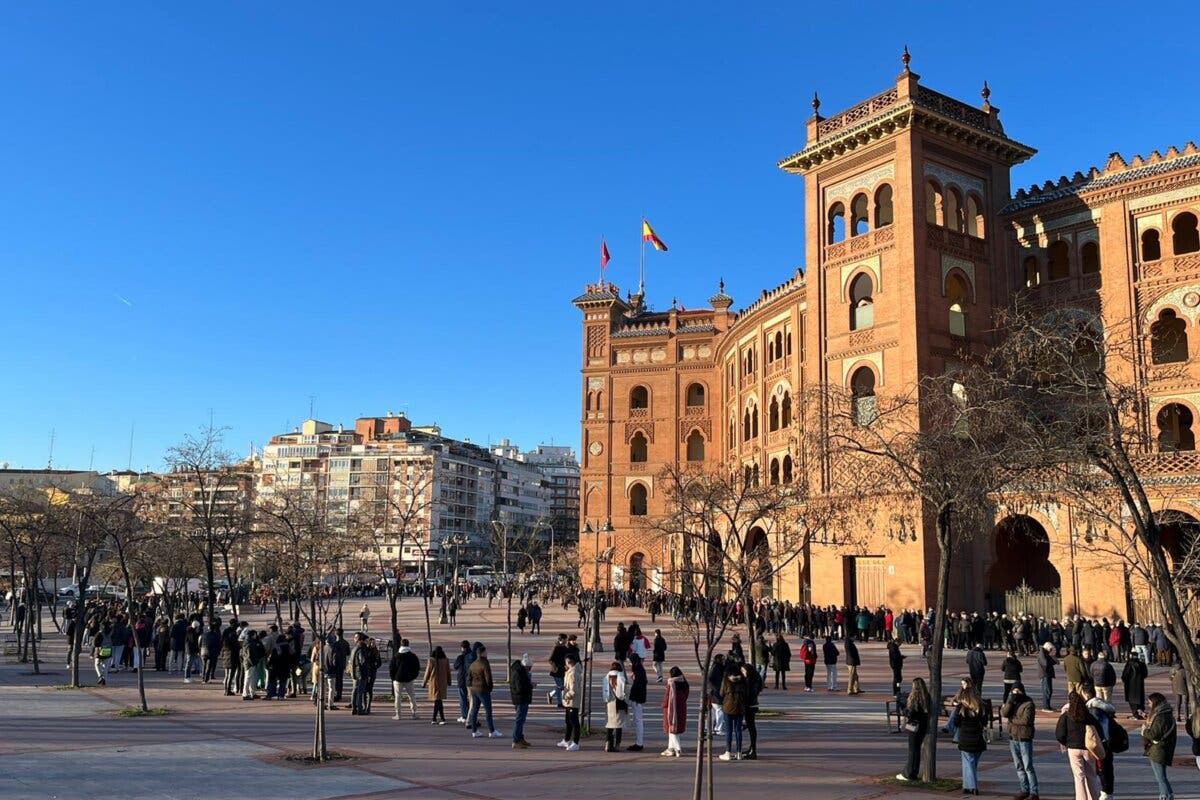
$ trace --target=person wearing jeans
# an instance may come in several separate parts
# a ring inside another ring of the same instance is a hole
[[[475,658],[470,667],[467,678],[471,699],[471,704],[467,723],[475,739],[484,736],[480,733],[478,718],[480,707],[484,709],[490,738],[498,738],[503,735],[495,728],[491,695],[494,688],[493,677],[487,655],[487,648],[477,643],[475,650]]]
[[[1155,692],[1148,695],[1149,711],[1147,720],[1142,730],[1142,735],[1150,765],[1157,783],[1159,800],[1174,800],[1173,789],[1167,777],[1167,768],[1173,761],[1177,738],[1176,723],[1171,705],[1162,693]]]
[[[960,695],[957,721],[958,735],[958,745],[961,755],[963,790],[964,794],[978,795],[978,768],[982,754],[987,747],[983,732],[984,726],[982,702],[978,695],[972,690],[964,690]]]
[[[453,663],[453,668],[456,678],[456,685],[459,697],[460,715],[456,722],[466,723],[469,711],[468,672],[474,657],[474,653],[469,640],[462,640],[461,645],[461,651]]]
[[[1036,712],[1034,701],[1025,694],[1023,683],[1017,681],[1009,686],[1009,697],[1002,707],[1001,714],[1009,722],[1010,750],[1022,795],[1036,797],[1039,793],[1039,785],[1033,762],[1033,743]]]
[[[524,749],[530,747],[530,743],[525,740],[523,732],[529,709],[533,696],[533,690],[534,686],[529,671],[520,659],[512,661],[510,665],[509,676],[510,697],[515,709],[515,714],[512,744],[512,749]]]
[[[563,739],[557,744],[570,752],[578,751],[581,732],[580,714],[584,692],[583,683],[583,670],[578,660],[579,656],[574,651],[569,651],[566,657],[566,667],[564,677],[564,687],[563,702],[565,709],[565,727]]]
[[[721,689],[723,710],[725,718],[726,750],[719,758],[724,761],[740,760],[742,748],[742,725],[746,702],[746,682],[736,664],[730,663],[730,668],[723,678]],[[733,746],[736,738],[736,750]]]

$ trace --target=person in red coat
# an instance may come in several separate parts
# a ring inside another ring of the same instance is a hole
[[[689,686],[680,668],[676,666],[670,669],[665,691],[661,706],[663,713],[663,727],[668,736],[668,746],[660,755],[680,757],[682,748],[679,736],[686,731],[687,705],[689,694]]]

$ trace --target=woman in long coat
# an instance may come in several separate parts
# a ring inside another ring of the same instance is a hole
[[[668,746],[660,755],[680,757],[682,748],[679,736],[686,732],[687,712],[687,704],[690,691],[689,686],[680,668],[676,666],[670,669],[665,691],[661,706],[663,711],[663,728],[668,737]]]
[[[443,702],[447,699],[451,676],[451,670],[449,661],[441,646],[435,646],[427,665],[422,685],[428,689],[428,697],[433,703],[433,717],[430,724],[446,725]]]
[[[775,677],[775,689],[780,689],[782,684],[782,689],[787,690],[786,681],[787,673],[790,669],[791,651],[789,646],[781,633],[777,633],[771,649],[771,659]]]
[[[1132,714],[1136,719],[1144,719],[1144,713],[1146,701],[1145,682],[1147,675],[1147,668],[1145,663],[1141,661],[1136,652],[1131,652],[1123,670],[1122,679],[1126,700],[1130,706]]]
[[[613,661],[603,683],[603,696],[606,706],[606,752],[617,752],[620,748],[623,728],[628,714],[628,688],[621,662]]]

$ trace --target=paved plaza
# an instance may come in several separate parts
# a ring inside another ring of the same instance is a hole
[[[525,733],[534,748],[512,751],[509,738],[475,740],[453,721],[458,711],[453,695],[447,703],[447,726],[429,726],[430,705],[422,704],[419,720],[393,721],[387,705],[377,701],[373,716],[350,717],[347,704],[328,715],[329,748],[357,757],[349,764],[308,767],[289,766],[280,756],[306,751],[312,740],[312,705],[305,700],[251,703],[222,695],[221,682],[184,684],[180,676],[147,672],[149,703],[172,709],[167,717],[123,719],[115,711],[136,702],[136,675],[112,674],[107,687],[65,692],[54,687],[67,682],[64,637],[51,633],[43,642],[46,676],[29,676],[29,666],[5,660],[0,676],[0,800],[64,798],[120,799],[304,798],[308,800],[393,797],[506,799],[531,798],[682,798],[690,795],[693,760],[659,757],[665,743],[659,708],[663,689],[651,682],[646,710],[646,751],[603,753],[603,735],[585,739],[580,753],[567,753],[554,746],[561,736],[561,713],[545,705],[546,660],[556,632],[575,630],[576,612],[548,608],[541,637],[514,633],[514,657],[529,651],[540,686]],[[761,708],[780,714],[759,721],[759,760],[714,764],[718,797],[871,799],[896,794],[915,798],[947,796],[878,782],[900,770],[906,752],[903,737],[888,732],[883,711],[890,677],[882,644],[863,645],[863,696],[825,693],[820,666],[814,694],[801,692],[801,673],[791,673],[791,692],[765,690]],[[459,614],[455,629],[433,623],[433,638],[453,657],[462,638],[486,642],[497,678],[497,728],[510,735],[513,712],[503,682],[505,610],[474,599]],[[1053,740],[1054,715],[1041,714],[1037,723],[1037,768],[1044,798],[1071,798],[1069,771]],[[1135,724],[1116,703],[1133,740],[1130,751],[1117,757],[1116,790],[1121,799],[1157,797]],[[991,744],[980,769],[983,796],[1013,796],[1017,787],[1005,739]],[[701,690],[691,649],[667,618],[657,623],[669,641],[668,662],[685,668],[692,685],[687,742],[694,750],[698,699]],[[419,600],[404,599],[400,627],[425,662],[424,619]],[[1200,774],[1193,765],[1170,772],[1178,798],[1200,797]],[[618,620],[639,621],[648,633],[655,627],[642,609],[610,609],[603,631],[607,643]],[[959,777],[958,752],[944,734],[939,746],[942,776]],[[985,696],[1000,698],[999,653],[991,659]],[[918,647],[907,648],[906,682],[924,670]],[[382,636],[387,604],[372,600],[375,634]],[[1148,690],[1168,691],[1165,669],[1153,667]],[[962,653],[950,652],[947,656],[949,685],[962,669]],[[1177,764],[1191,763],[1188,738],[1181,733]],[[360,602],[347,602],[347,615],[355,618]],[[1059,679],[1055,701],[1063,701],[1065,683]],[[249,614],[252,625],[265,624],[267,618]],[[94,672],[82,670],[84,682],[94,684]],[[386,665],[376,688],[385,692]],[[1031,659],[1025,674],[1036,674]],[[624,744],[634,741],[627,727]]]

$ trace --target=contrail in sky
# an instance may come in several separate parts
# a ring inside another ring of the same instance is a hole
[[[117,299],[121,302],[130,307],[134,306],[133,302],[119,295],[115,295],[116,299]]]

